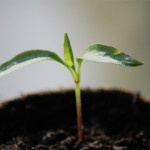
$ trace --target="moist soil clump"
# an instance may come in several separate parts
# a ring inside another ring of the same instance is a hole
[[[2,103],[0,110],[0,150],[131,150],[146,150],[150,149],[150,122],[149,118],[150,114],[150,104],[142,99],[139,93],[133,93],[117,90],[99,90],[95,91],[87,90],[82,91],[83,123],[84,121],[84,139],[81,143],[78,140],[76,128],[76,111],[74,91],[67,91],[48,93],[41,93],[27,96],[8,102]]]

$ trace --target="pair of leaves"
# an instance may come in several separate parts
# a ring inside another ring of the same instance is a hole
[[[45,60],[52,60],[58,62],[62,64],[68,68],[69,67],[75,70],[75,66],[73,53],[69,39],[67,34],[65,32],[64,39],[64,60],[63,60],[55,53],[51,51],[43,50],[35,49],[37,50],[29,50],[19,54],[10,60],[0,65],[0,77],[9,73],[15,70],[23,67],[33,63]],[[80,63],[82,60],[86,60],[98,62],[102,62],[113,63],[128,66],[138,66],[143,64],[143,63],[139,61],[134,59],[128,55],[125,54],[113,47],[99,44],[95,44],[87,48],[87,49],[84,54],[81,58],[77,58],[77,63],[80,59]]]
[[[51,51],[45,50],[35,49],[37,50],[29,50],[21,53],[17,55],[8,61],[0,65],[0,77],[5,75],[20,68],[24,67],[37,62],[45,60],[50,60],[58,62],[62,64],[67,67],[71,67],[71,68],[75,69],[74,60],[73,54],[70,42],[67,34],[65,32],[64,39],[64,61],[55,53]]]

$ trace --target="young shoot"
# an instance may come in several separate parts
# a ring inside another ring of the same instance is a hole
[[[84,137],[83,133],[82,112],[81,94],[80,83],[81,65],[84,59],[85,60],[99,62],[113,63],[116,64],[127,66],[131,66],[131,67],[143,65],[143,63],[135,59],[113,47],[105,45],[99,44],[92,45],[88,47],[82,57],[80,57],[75,59],[73,53],[69,39],[67,33],[65,33],[64,36],[64,46],[63,44],[64,50],[64,59],[60,58],[57,54],[51,51],[38,49],[30,50],[23,52],[17,55],[8,61],[0,65],[0,77],[1,77],[17,69],[24,67],[33,63],[45,60],[50,60],[55,61],[61,64],[66,67],[69,71],[70,72],[75,84],[75,94],[76,100],[77,120],[77,125],[78,135],[79,141],[82,141]]]

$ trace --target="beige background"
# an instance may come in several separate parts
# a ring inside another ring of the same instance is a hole
[[[90,44],[99,43],[110,45],[119,49],[144,62],[145,66],[134,68],[130,68],[108,64],[102,64],[87,62],[83,63],[82,70],[82,77],[81,84],[82,88],[94,88],[105,87],[110,88],[117,87],[130,90],[135,92],[140,91],[145,97],[150,98],[150,63],[149,59],[150,55],[150,0],[24,0],[0,0],[0,63],[1,63],[9,59],[18,53],[25,50],[37,48],[51,50],[57,52],[61,57],[63,54],[63,38],[64,32],[67,32],[71,41],[75,56],[81,56],[84,51]],[[74,84],[68,71],[62,66],[54,62],[45,61],[35,64],[19,70],[1,78],[0,79],[0,101],[2,101],[23,95],[28,93],[51,90],[73,88]]]

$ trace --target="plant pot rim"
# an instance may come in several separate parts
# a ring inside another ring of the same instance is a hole
[[[73,88],[68,88],[64,89],[62,88],[60,89],[50,90],[46,90],[42,91],[44,90],[37,92],[39,91],[34,92],[30,92],[25,94],[21,94],[21,95],[10,98],[5,100],[1,102],[0,103],[0,109],[2,109],[4,105],[5,105],[10,102],[12,102],[19,99],[21,100],[22,98],[22,100],[29,96],[43,95],[48,94],[57,94],[55,93],[59,94],[66,93],[71,91],[75,91],[74,90]],[[125,93],[133,95],[133,97],[137,98],[135,97],[140,96],[142,100],[142,101],[147,102],[149,103],[150,101],[150,99],[147,98],[139,91],[132,90],[123,88],[115,87],[103,87],[101,88],[83,88],[81,89],[81,93],[82,95],[82,91],[98,92],[99,91],[116,91]]]

